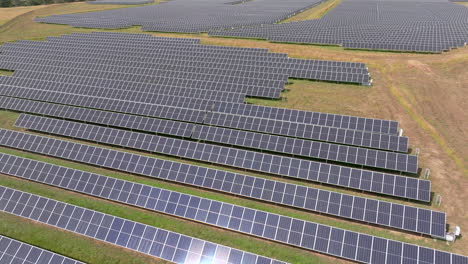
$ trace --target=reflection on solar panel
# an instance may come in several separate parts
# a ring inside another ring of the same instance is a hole
[[[229,264],[255,263],[262,264],[278,264],[285,263],[279,261],[194,238],[158,228],[91,210],[39,196],[0,186],[0,211],[5,212],[58,228],[145,254],[173,262],[184,264],[220,263]]]
[[[0,68],[15,70],[19,78],[53,79],[62,81],[64,86],[77,85],[81,87],[90,85],[139,91],[144,88],[159,93],[174,89],[195,89],[236,92],[251,96],[271,98],[279,98],[288,77],[306,79],[353,83],[367,85],[371,83],[367,68],[362,64],[357,63],[291,59],[285,54],[271,53],[264,49],[240,48],[202,45],[195,42],[181,42],[174,38],[151,38],[146,37],[136,38],[132,35],[120,33],[118,38],[111,34],[90,33],[92,34],[75,34],[49,39],[45,42],[31,41],[21,41],[5,44],[1,47]],[[91,78],[95,82],[88,82]],[[62,73],[67,70],[67,75]],[[26,69],[30,72],[21,71]],[[72,76],[82,76],[77,78]]]
[[[276,261],[174,233],[116,217],[8,188],[0,187],[0,210],[97,239],[179,263],[205,263],[216,257],[221,256],[217,263],[281,263]],[[236,225],[256,233],[266,235],[273,235],[281,242],[286,243],[290,241],[301,247],[327,254],[364,263],[409,263],[464,264],[468,261],[467,257],[391,240],[385,239],[332,227],[248,209],[238,211],[215,202],[210,205],[206,204],[202,209],[197,211],[201,219],[209,219],[210,215],[205,210],[215,210],[222,219],[237,223]],[[179,196],[176,202],[169,202],[163,207],[190,211],[190,204],[180,200],[184,196]],[[137,197],[149,200],[162,194],[153,195],[149,193]],[[218,255],[221,250],[224,254]],[[162,200],[169,198],[163,196]]]
[[[413,207],[364,198],[274,181],[196,166],[161,160],[149,157],[95,147],[7,130],[0,130],[1,145],[66,159],[121,171],[190,185],[273,202],[280,204],[333,215],[340,217],[402,229],[423,234],[444,237],[445,231],[444,217],[431,217],[432,211]],[[432,223],[442,223],[437,227],[432,228]],[[390,221],[394,217],[401,220]]]
[[[39,264],[49,263],[52,264],[78,264],[83,263],[55,253],[18,241],[4,236],[0,235],[0,263],[8,264],[9,263]],[[0,187],[0,193],[3,193],[2,188],[4,187]]]
[[[14,126],[24,128],[102,143],[159,153],[230,166],[307,180],[320,182],[395,196],[425,201],[430,201],[430,181],[414,179],[403,176],[379,173],[309,161],[243,150],[238,150],[233,148],[213,145],[140,133],[73,122],[29,115],[21,114]]]

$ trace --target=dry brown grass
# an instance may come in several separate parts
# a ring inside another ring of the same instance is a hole
[[[14,71],[8,70],[6,70],[0,69],[0,76],[9,76],[13,75]]]
[[[45,7],[43,6],[27,6],[23,7],[5,8],[0,8],[0,25],[1,25],[18,16],[33,10],[35,10]]]
[[[343,1],[341,0],[328,0],[318,5],[298,14],[283,21],[280,23],[286,23],[291,22],[308,20],[315,19],[319,19]]]
[[[210,37],[205,35],[154,33],[159,36],[201,38],[203,44],[249,47],[267,48],[274,52],[288,53],[291,57],[330,60],[362,62],[367,64],[374,81],[372,87],[295,80],[293,84],[287,87],[291,90],[283,95],[288,99],[284,101],[249,100],[254,103],[280,107],[373,117],[398,120],[405,131],[405,135],[410,137],[412,148],[421,148],[420,161],[421,167],[431,169],[432,189],[437,194],[441,194],[443,198],[442,206],[434,209],[446,211],[448,223],[460,225],[463,230],[468,230],[468,205],[464,203],[468,198],[468,154],[468,148],[466,147],[468,111],[467,99],[468,93],[468,49],[463,48],[446,53],[433,55],[377,52],[344,50],[338,47],[331,47],[270,43],[266,41]],[[58,5],[32,11],[7,28],[1,29],[0,42],[22,39],[42,39],[47,36],[57,35],[74,32],[88,32],[97,30],[78,29],[67,26],[32,23],[33,16],[54,14],[60,12],[80,12],[96,6],[71,4],[69,9],[67,5]],[[468,246],[467,240],[461,240],[450,246],[450,251],[468,255]],[[142,33],[138,26],[118,31]]]

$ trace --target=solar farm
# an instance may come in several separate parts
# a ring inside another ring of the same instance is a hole
[[[468,264],[468,244],[463,232],[468,228],[467,127],[468,50],[464,47],[468,38],[468,5],[445,0],[299,0],[195,1],[97,0],[88,2],[45,5],[41,8],[30,9],[0,8],[0,264],[151,263],[204,264],[311,264],[319,263],[420,264]]]

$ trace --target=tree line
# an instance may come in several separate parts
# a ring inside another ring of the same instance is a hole
[[[63,3],[74,2],[85,1],[83,0],[0,0],[0,7],[9,7],[24,6],[43,5],[57,3]]]

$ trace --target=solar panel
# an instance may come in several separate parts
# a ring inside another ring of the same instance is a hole
[[[274,260],[214,244],[161,229],[120,218],[35,195],[0,186],[0,211],[6,212],[100,240],[119,246],[179,263],[202,263],[203,257],[209,257],[203,261],[212,261],[218,257],[218,253],[223,252],[222,258],[216,259],[221,263],[283,263]],[[446,252],[381,238],[319,224],[283,217],[276,218],[274,214],[264,215],[245,211],[240,213],[242,217],[251,220],[240,223],[241,229],[249,226],[249,230],[255,228],[252,221],[260,221],[265,224],[257,226],[254,230],[259,231],[263,228],[262,233],[268,234],[276,228],[276,235],[279,241],[290,241],[308,249],[335,256],[363,263],[375,263],[382,254],[389,260],[399,263],[409,263],[464,264],[468,261],[467,257]],[[207,255],[202,252],[213,252],[207,248],[217,248],[216,253]],[[232,218],[236,218],[237,212],[232,211]],[[302,239],[298,237],[302,231]],[[222,215],[226,211],[220,211]]]
[[[285,263],[279,261],[224,246],[173,232],[117,217],[43,197],[9,188],[0,187],[0,211],[5,212],[41,223],[128,249],[176,263],[187,264],[209,263],[242,264],[246,259],[248,263],[269,264],[278,264]]]
[[[62,255],[39,248],[17,240],[12,239],[8,237],[0,235],[0,263],[14,263],[37,264],[42,264],[46,263],[55,264],[78,264],[84,262],[77,261]]]
[[[43,117],[21,114],[15,125],[24,128],[102,143],[120,146],[125,146],[130,148],[208,162],[284,176],[305,180],[325,183],[377,193],[425,201],[430,201],[430,182],[426,180],[413,179],[408,177],[374,172],[360,169],[355,169],[294,158],[280,156],[202,143],[134,132]],[[242,145],[235,142],[229,142],[233,145]]]
[[[37,136],[14,131],[0,130],[1,141],[0,145],[6,146],[79,162],[160,179],[204,188],[271,202],[283,205],[297,207],[312,211],[330,214],[340,217],[397,228],[419,233],[423,232],[427,235],[445,237],[445,223],[441,224],[442,229],[438,228],[431,230],[433,222],[420,215],[418,211],[428,211],[432,216],[432,211],[420,208],[401,205],[311,188],[222,171],[157,159],[149,157],[95,147],[44,137]],[[403,206],[406,212],[413,212],[413,214],[395,215],[396,218],[403,217],[408,226],[396,225],[377,219],[375,215],[385,219],[391,217],[386,209]],[[446,222],[444,218],[434,217],[434,221],[441,221]],[[369,203],[377,206],[369,208],[364,207]],[[341,205],[345,205],[343,210],[336,210]],[[416,221],[418,222],[418,226],[410,224]]]

